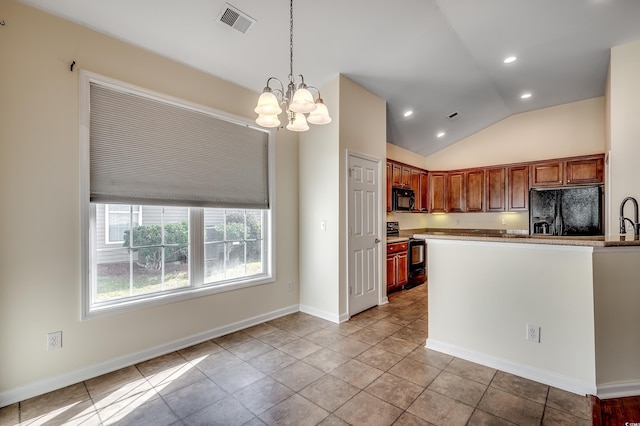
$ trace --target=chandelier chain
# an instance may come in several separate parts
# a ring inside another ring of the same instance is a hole
[[[293,0],[290,0],[290,72],[289,77],[291,82],[293,79]]]

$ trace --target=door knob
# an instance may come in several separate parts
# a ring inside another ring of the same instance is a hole
[[[381,240],[377,238],[376,237],[375,242],[376,244],[381,242]]]

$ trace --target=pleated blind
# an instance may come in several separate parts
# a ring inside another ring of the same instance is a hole
[[[255,209],[269,209],[268,148],[268,133],[259,129],[226,120],[210,114],[126,91],[120,91],[91,81],[90,88],[90,198],[91,202]]]

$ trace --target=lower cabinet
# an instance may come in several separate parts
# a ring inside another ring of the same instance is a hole
[[[388,293],[403,286],[408,283],[408,242],[400,242],[396,243],[391,243],[387,245],[387,291]]]

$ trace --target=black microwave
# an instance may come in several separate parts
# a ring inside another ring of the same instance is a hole
[[[404,188],[392,188],[392,209],[395,211],[410,211],[414,210],[415,200],[415,195],[413,190]]]

